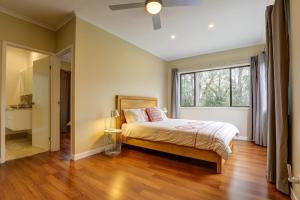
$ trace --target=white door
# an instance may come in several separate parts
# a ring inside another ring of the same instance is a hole
[[[33,102],[32,113],[32,145],[43,149],[46,151],[50,151],[50,56],[33,62],[33,71],[32,94]]]

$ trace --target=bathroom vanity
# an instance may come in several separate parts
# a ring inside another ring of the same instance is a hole
[[[32,109],[30,108],[10,108],[6,110],[6,128],[10,129],[9,130],[17,132],[18,131],[23,131],[32,129]]]

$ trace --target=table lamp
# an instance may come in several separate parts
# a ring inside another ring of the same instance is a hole
[[[119,112],[117,111],[119,110],[114,110],[112,111],[111,112],[111,116],[110,125],[110,129],[114,129],[112,127],[112,118],[116,118],[120,116]]]

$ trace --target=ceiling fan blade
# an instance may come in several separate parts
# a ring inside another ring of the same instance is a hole
[[[153,26],[154,30],[157,30],[161,28],[161,23],[160,14],[155,14],[157,15],[152,15]]]
[[[141,2],[139,3],[131,3],[125,4],[111,5],[108,7],[112,10],[120,10],[127,9],[138,8],[145,7],[145,2]]]
[[[183,6],[189,6],[198,5],[200,2],[200,0],[162,0],[163,4],[164,7],[168,7]]]

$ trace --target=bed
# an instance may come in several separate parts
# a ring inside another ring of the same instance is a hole
[[[116,96],[116,107],[120,114],[120,118],[117,118],[116,127],[122,129],[122,142],[125,144],[163,152],[206,161],[216,163],[216,172],[220,174],[223,170],[223,166],[225,162],[229,157],[233,149],[233,137],[238,134],[238,130],[233,125],[220,122],[208,122],[189,120],[183,120],[169,119],[159,122],[154,122],[132,123],[126,124],[124,113],[124,109],[133,109],[140,108],[157,107],[158,103],[156,98],[129,96]],[[206,131],[213,133],[208,136],[198,134]]]

